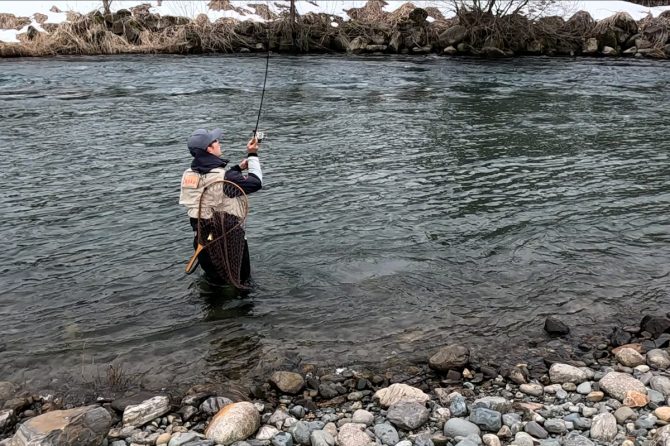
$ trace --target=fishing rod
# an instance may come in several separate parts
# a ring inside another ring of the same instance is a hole
[[[263,103],[265,93],[266,89],[266,84],[269,70],[270,50],[269,25],[268,27],[268,35],[266,63],[264,79],[261,98],[258,114],[256,125],[253,131],[254,138],[260,143],[264,137],[264,133],[258,131],[258,128],[260,120]]]

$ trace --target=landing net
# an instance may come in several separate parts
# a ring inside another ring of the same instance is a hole
[[[200,198],[198,216],[197,236],[199,244],[204,246],[203,252],[199,255],[200,263],[207,273],[216,275],[218,279],[222,280],[239,289],[247,289],[246,281],[248,273],[242,269],[246,269],[244,256],[245,250],[245,223],[248,211],[248,202],[247,197],[243,190],[236,184],[226,180],[220,180],[209,184],[204,190]]]

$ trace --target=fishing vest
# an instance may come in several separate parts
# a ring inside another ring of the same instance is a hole
[[[189,168],[184,173],[182,177],[179,204],[185,206],[189,217],[198,219],[200,212],[200,218],[211,219],[213,211],[225,212],[241,218],[245,218],[246,206],[246,196],[228,197],[223,193],[223,183],[212,184],[217,181],[221,181],[225,179],[225,169],[221,168],[216,168],[205,174],[200,174]],[[205,196],[200,209],[200,201],[205,188],[208,188],[208,192]]]

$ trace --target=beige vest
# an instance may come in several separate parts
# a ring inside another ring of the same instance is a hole
[[[213,183],[224,180],[225,172],[224,168],[216,168],[205,174],[199,174],[191,169],[187,169],[182,176],[179,204],[184,205],[187,209],[189,217],[194,218],[198,218],[201,197],[206,187],[208,191],[203,200],[200,214],[200,218],[211,218],[213,209],[215,211],[226,212],[241,218],[246,217],[247,205],[247,200],[245,195],[236,197],[228,197],[224,194],[223,183]]]

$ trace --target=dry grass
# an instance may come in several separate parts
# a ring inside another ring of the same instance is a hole
[[[593,30],[594,35],[603,35],[610,31],[615,31],[619,30],[625,33],[632,34],[630,35],[637,33],[638,29],[637,22],[626,12],[621,12],[602,20],[598,21]]]
[[[0,13],[0,29],[14,29],[18,30],[27,25],[31,23],[31,19],[28,17],[17,17],[13,14],[5,13]]]
[[[564,24],[563,30],[568,34],[572,36],[585,37],[591,35],[596,24],[596,22],[587,11],[578,11]]]
[[[351,19],[359,22],[366,23],[384,22],[388,13],[384,12],[383,8],[386,4],[386,2],[382,0],[368,0],[364,6],[360,8],[351,8],[345,11],[350,18]]]

